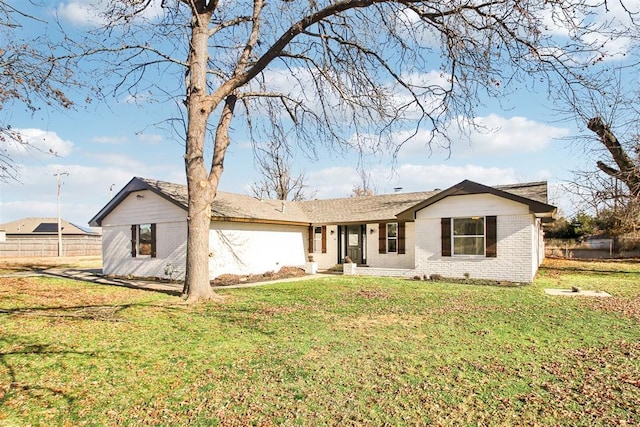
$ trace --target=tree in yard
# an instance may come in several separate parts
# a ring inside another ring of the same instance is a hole
[[[423,142],[428,147],[435,138],[446,140],[446,127],[461,118],[471,117],[484,96],[498,97],[523,86],[555,92],[557,85],[567,88],[598,84],[589,66],[605,56],[601,39],[588,37],[596,32],[614,40],[619,30],[598,22],[596,14],[605,10],[606,0],[556,0],[550,1],[490,0],[479,2],[464,0],[423,1],[413,0],[327,0],[291,1],[239,0],[223,3],[216,0],[123,0],[106,2],[109,6],[98,15],[101,25],[89,34],[86,42],[70,47],[71,55],[89,60],[97,54],[106,55],[99,68],[115,80],[115,90],[133,93],[167,94],[180,99],[184,106],[185,153],[184,157],[188,190],[188,232],[186,276],[184,294],[188,302],[215,298],[208,277],[208,244],[211,208],[223,170],[224,157],[237,129],[247,129],[252,137],[271,134],[274,125],[293,133],[295,142],[304,150],[358,150],[369,153],[394,152],[426,127],[431,136]],[[231,125],[242,118],[244,126]]]
[[[11,108],[22,107],[35,114],[44,105],[50,107],[70,108],[72,104],[66,93],[69,88],[78,84],[72,79],[73,73],[68,63],[57,58],[55,54],[56,44],[45,36],[28,38],[23,35],[25,26],[45,26],[44,22],[24,12],[21,8],[26,5],[4,0],[0,0],[0,112],[6,115]],[[29,141],[8,123],[10,115],[0,118],[0,181],[19,180],[17,167],[11,154],[18,148],[24,149],[35,148],[29,145]],[[30,4],[37,4],[37,1],[30,0]]]
[[[288,145],[281,139],[272,139],[266,147],[256,147],[256,161],[258,168],[262,176],[262,180],[253,183],[251,189],[254,196],[261,199],[265,197],[273,199],[298,201],[307,199],[308,195],[304,193],[307,187],[305,183],[307,177],[302,173],[296,175],[292,172],[291,161],[291,157]]]

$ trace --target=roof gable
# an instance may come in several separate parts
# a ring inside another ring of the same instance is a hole
[[[409,220],[414,220],[417,212],[446,198],[452,196],[476,194],[490,194],[520,203],[526,205],[531,213],[539,217],[551,218],[556,211],[555,207],[546,203],[546,184],[540,183],[534,183],[497,187],[490,187],[469,180],[465,180],[401,212],[397,214],[398,219]],[[517,192],[530,195],[532,197],[536,197],[538,200],[517,194]],[[544,186],[544,192],[538,187]],[[541,200],[544,196],[545,203]]]

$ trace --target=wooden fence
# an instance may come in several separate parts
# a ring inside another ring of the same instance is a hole
[[[58,238],[21,238],[19,239],[11,239],[0,243],[0,257],[4,258],[15,257],[53,257],[58,256]],[[97,256],[101,255],[101,235],[94,237],[66,237],[62,239],[62,256]]]

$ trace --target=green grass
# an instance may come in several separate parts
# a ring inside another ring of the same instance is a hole
[[[640,423],[640,269],[636,263],[586,263],[549,261],[534,285],[514,288],[370,278],[339,277],[223,291],[226,303],[184,306],[174,297],[156,293],[55,279],[0,279],[0,425],[360,425],[615,425]],[[544,295],[544,288],[573,286],[610,292],[613,298],[555,297]]]

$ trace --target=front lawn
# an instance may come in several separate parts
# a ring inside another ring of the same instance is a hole
[[[336,277],[240,289],[222,289],[226,303],[183,306],[177,298],[163,294],[49,278],[0,279],[0,425],[386,425],[613,425],[640,424],[640,264],[564,262],[549,260],[534,285],[522,287],[498,287],[374,278]],[[568,288],[572,286],[609,292],[612,298],[545,296],[543,288]]]

